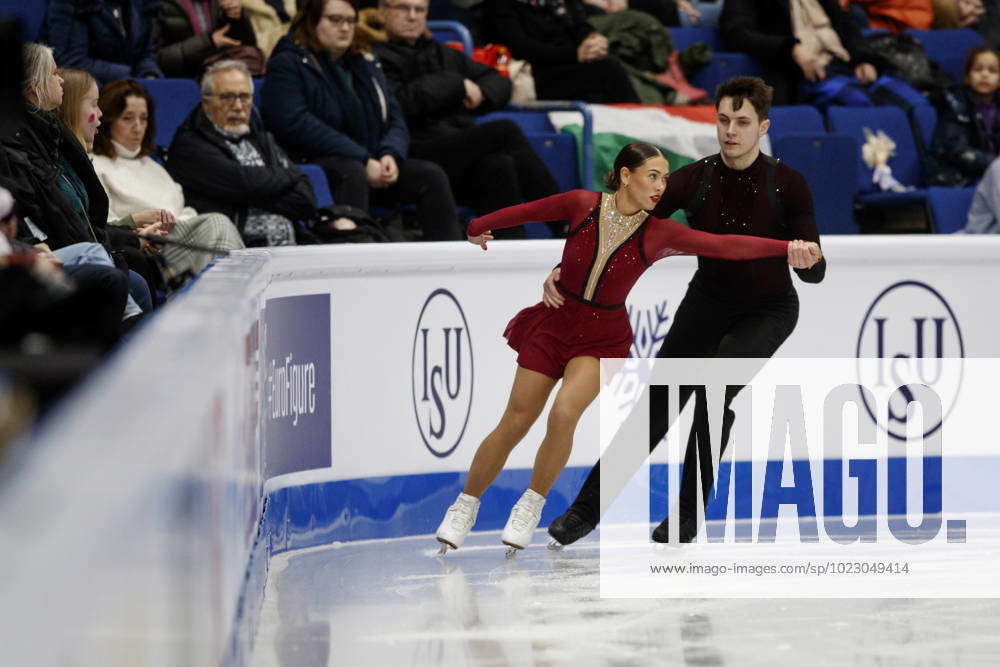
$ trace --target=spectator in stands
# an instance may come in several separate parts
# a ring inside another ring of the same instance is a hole
[[[199,208],[224,212],[236,223],[248,246],[295,244],[294,221],[312,219],[316,212],[316,201],[308,176],[290,162],[273,137],[252,115],[253,82],[245,65],[237,61],[221,61],[210,66],[202,80],[202,100],[175,134],[169,153],[168,170],[182,186],[189,202]]]
[[[264,54],[257,47],[257,40],[249,18],[244,12],[240,0],[164,0],[157,17],[158,37],[158,63],[165,75],[171,77],[198,78],[206,66],[223,59],[241,59],[253,66],[254,75],[262,75],[264,71]]]
[[[853,92],[853,84],[869,85],[878,77],[882,59],[867,49],[858,28],[836,0],[725,0],[719,24],[722,38],[730,49],[747,53],[760,61],[764,80],[774,88],[774,101],[776,105],[804,102],[828,104],[842,92]]]
[[[211,252],[173,244],[164,245],[161,253],[170,275],[178,282],[197,274],[211,262],[217,252],[242,248],[244,245],[236,228],[228,217],[220,213],[200,213],[186,204],[181,186],[173,180],[165,169],[150,157],[153,149],[155,106],[150,94],[138,82],[127,80],[106,84],[101,91],[99,105],[104,121],[98,129],[88,124],[86,132],[93,143],[94,167],[110,199],[109,224],[131,224],[138,229],[144,221],[136,221],[134,217],[158,213],[167,226],[164,230],[166,240],[207,249]]]
[[[289,34],[279,42],[269,62],[263,93],[263,118],[280,143],[297,157],[320,165],[327,175],[336,203],[368,211],[370,196],[376,202],[415,203],[425,240],[457,240],[463,238],[447,175],[435,163],[408,157],[409,134],[402,109],[363,39],[356,38],[357,13],[355,7],[344,0],[308,0],[292,23]]]
[[[65,265],[57,256],[45,247],[33,247],[17,240],[18,220],[14,199],[6,189],[0,187],[0,345],[18,344],[27,333],[42,333],[64,343],[108,347],[117,340],[122,330],[123,313],[128,293],[128,281],[124,273],[113,267],[88,264]]]
[[[866,14],[871,28],[887,30],[896,33],[900,33],[907,29],[929,30],[933,24],[935,16],[931,0],[852,0],[853,4],[860,7]]]
[[[509,120],[497,120],[477,125],[475,116],[505,107],[511,96],[511,82],[494,69],[475,62],[465,55],[430,38],[426,23],[428,0],[383,0],[380,8],[388,41],[376,44],[376,52],[406,115],[411,135],[410,152],[414,157],[434,161],[445,169],[458,201],[484,214],[509,206],[555,194],[559,191],[558,185],[546,166],[535,152],[517,124]],[[501,231],[497,238],[524,237],[523,226]]]
[[[42,32],[42,39],[54,47],[55,57],[63,67],[81,69],[90,72],[98,81],[105,82],[132,77],[159,77],[164,76],[156,63],[153,33],[153,19],[160,0],[50,0]]]
[[[961,233],[974,234],[1000,234],[1000,160],[994,160],[990,165],[976,188],[967,218],[967,224]]]
[[[101,123],[102,111],[99,104],[99,91],[95,80],[87,71],[71,69],[60,69],[58,73],[63,82],[63,92],[62,101],[57,111],[60,119],[84,148],[89,152],[93,145],[97,128]],[[109,224],[119,228],[134,230],[138,236],[145,233],[158,235],[168,233],[174,224],[172,216],[161,210],[141,211],[122,219],[112,215],[109,219]],[[140,237],[138,246],[148,255],[154,254],[160,248]]]
[[[632,9],[645,12],[658,18],[664,26],[677,27],[682,26],[686,27],[706,25],[716,25],[722,5],[722,0],[715,2],[703,2],[684,0],[584,0],[585,3],[606,13],[611,13],[627,9]]]
[[[933,29],[950,29],[971,28],[979,30],[989,40],[987,35],[982,29],[984,23],[992,22],[990,14],[995,14],[998,4],[997,0],[974,0],[933,0],[934,22]]]
[[[30,245],[46,244],[65,262],[114,264],[110,254],[112,250],[140,275],[130,274],[130,293],[133,298],[128,307],[132,315],[151,307],[149,285],[155,269],[139,249],[139,239],[132,233],[107,228],[108,201],[84,149],[71,132],[52,112],[58,109],[63,97],[62,80],[57,71],[51,48],[37,44],[26,44],[23,51],[25,75],[24,94],[29,110],[5,139],[0,142],[0,183],[10,191],[20,204],[23,216],[18,232],[21,239]]]
[[[979,181],[1000,152],[1000,53],[988,45],[972,48],[967,56],[964,69],[964,83],[946,89],[931,150],[940,166],[936,173],[929,175],[931,182],[938,185],[969,186]]]
[[[953,27],[962,28],[968,27],[977,30],[989,45],[1000,49],[1000,0],[955,0],[958,8],[958,24]]]
[[[296,0],[242,0],[243,13],[250,19],[256,38],[258,46],[268,59],[279,40],[287,33],[291,19],[297,13]]]
[[[609,42],[607,38],[596,32],[587,22],[582,2],[578,0],[485,0],[484,5],[487,23],[492,26],[492,41],[508,45],[514,57],[531,62],[538,99],[559,100],[580,100],[596,103],[640,102],[620,61],[608,57]]]

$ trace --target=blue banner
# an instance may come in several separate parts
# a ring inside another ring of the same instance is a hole
[[[262,407],[264,443],[264,479],[291,472],[331,467],[331,322],[329,293],[268,299],[264,313],[264,358]]]

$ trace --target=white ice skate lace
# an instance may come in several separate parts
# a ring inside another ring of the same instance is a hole
[[[514,529],[518,531],[523,531],[528,529],[535,520],[536,514],[530,508],[518,504],[512,509],[511,520],[511,524]]]
[[[453,529],[464,530],[466,525],[472,521],[472,508],[466,505],[461,504],[457,504],[449,509],[452,514],[450,522]]]

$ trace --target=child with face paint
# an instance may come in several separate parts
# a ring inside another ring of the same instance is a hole
[[[243,248],[243,243],[236,228],[228,218],[220,214],[201,214],[186,206],[181,188],[160,165],[149,157],[154,133],[152,99],[142,85],[132,80],[112,82],[99,91],[95,80],[87,72],[67,69],[59,71],[64,80],[64,96],[59,111],[61,118],[91,155],[95,171],[109,199],[109,225],[131,230],[140,235],[140,246],[147,255],[161,253],[169,273],[179,282],[199,272],[209,264],[216,251]],[[124,147],[106,137],[116,137],[127,143],[129,134],[125,116],[141,116],[141,126],[135,137],[135,146]],[[166,245],[161,252],[159,245],[142,238],[151,235],[163,236],[180,243]],[[140,110],[132,110],[128,105],[129,101],[142,104]]]

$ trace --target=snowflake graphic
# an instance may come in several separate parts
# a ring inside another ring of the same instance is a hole
[[[630,350],[630,357],[637,358],[651,358],[655,356],[667,332],[670,319],[668,312],[668,302],[665,300],[651,308],[639,309],[629,305],[628,314],[633,331],[633,344]]]
[[[644,360],[654,357],[667,333],[670,316],[668,312],[668,302],[666,300],[650,308],[637,308],[630,305],[627,312],[633,331],[633,344],[630,350],[629,359],[625,362],[617,376],[612,380],[607,389],[613,392],[618,412],[623,415],[628,413],[639,399],[651,372],[651,363]]]

